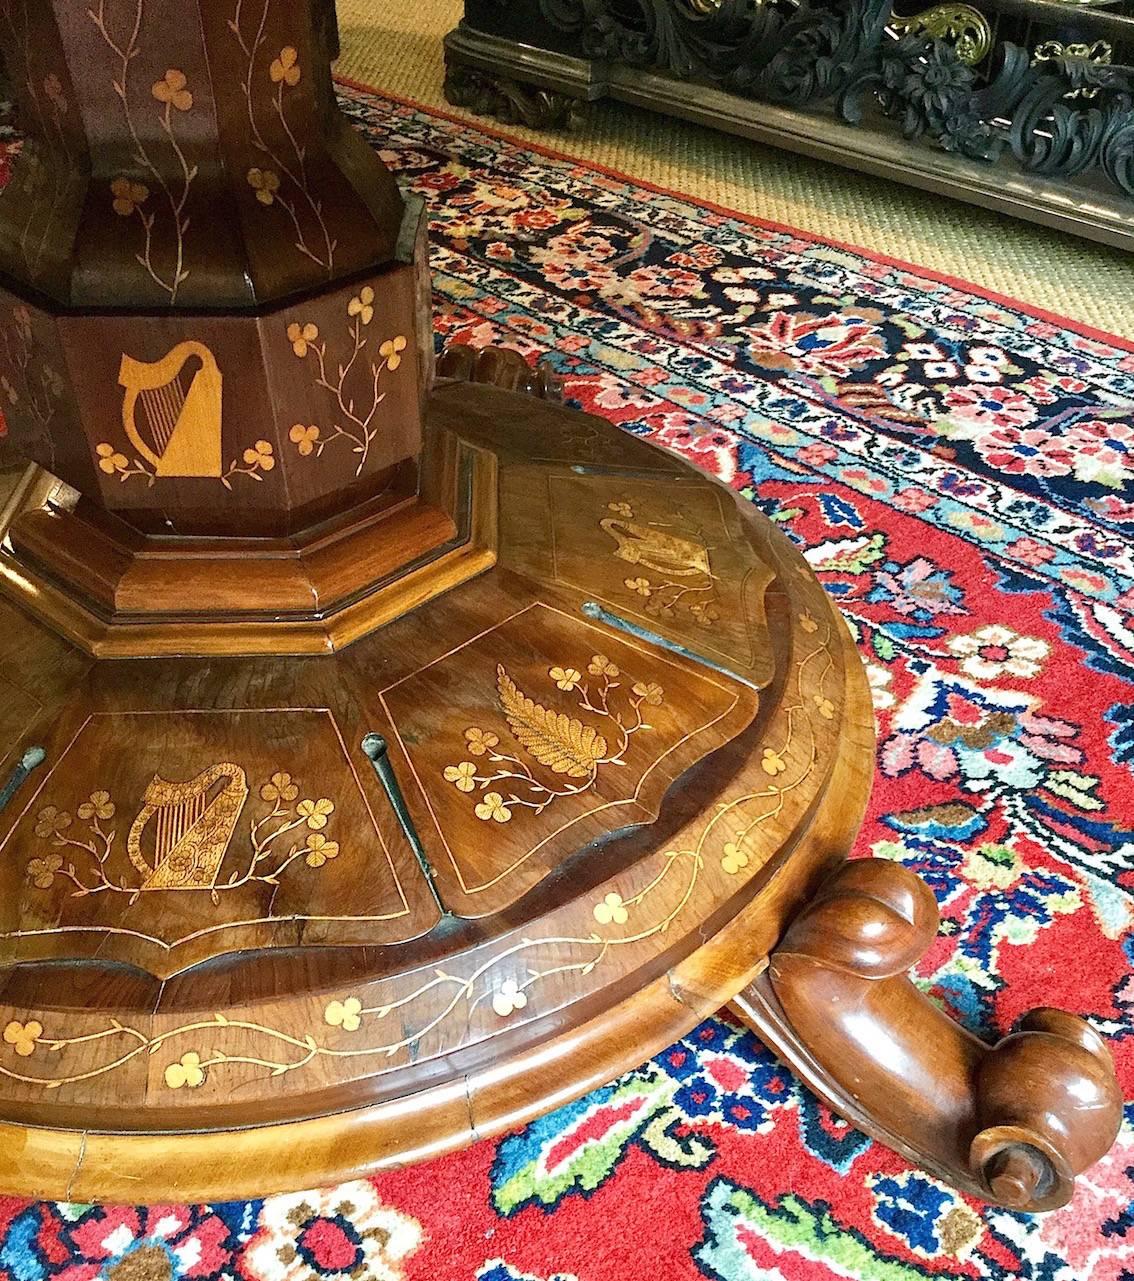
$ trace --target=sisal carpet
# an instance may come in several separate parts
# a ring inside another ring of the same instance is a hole
[[[663,187],[832,240],[855,245],[977,284],[983,289],[1044,308],[1108,332],[1134,338],[1134,260],[1129,255],[956,202],[876,180],[619,104],[601,103],[588,108],[582,127],[571,133],[538,133],[517,129],[514,134]],[[337,0],[344,48],[337,68],[340,74],[431,107],[444,107],[441,38],[460,20],[463,0]]]
[[[1031,1005],[1055,1003],[1085,1014],[1111,1039],[1126,1090],[1134,1086],[1132,947],[1134,706],[1134,426],[1134,347],[860,252],[707,208],[354,89],[344,99],[405,184],[431,200],[436,323],[444,339],[551,354],[573,401],[690,457],[760,505],[801,548],[844,610],[867,662],[881,734],[876,790],[857,852],[901,861],[926,877],[942,905],[942,932],[916,973],[926,990],[972,1029],[992,1038]],[[12,1281],[542,1281],[915,1281],[944,1274],[984,1281],[1120,1281],[1134,1273],[1134,1133],[1129,1128],[1064,1211],[1028,1219],[962,1198],[834,1119],[751,1036],[715,1019],[635,1072],[517,1133],[431,1164],[326,1191],[235,1204],[138,1210],[0,1200],[0,1280]]]

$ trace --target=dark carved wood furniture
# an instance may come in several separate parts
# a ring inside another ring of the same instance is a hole
[[[518,1124],[632,1067],[730,1000],[836,1109],[960,1186],[1023,1209],[1057,1205],[1114,1138],[1121,1104],[1105,1046],[1081,1019],[1044,1010],[992,1050],[937,1013],[903,976],[934,932],[932,896],[898,866],[843,862],[860,821],[872,774],[873,719],[863,671],[847,629],[804,561],[756,510],[674,458],[557,403],[554,377],[507,352],[450,351],[434,373],[422,218],[336,111],[328,70],[326,6],[267,0],[101,0],[96,7],[0,0],[0,13],[27,32],[19,92],[27,168],[0,197],[0,376],[10,437],[31,463],[0,478],[0,1189],[71,1200],[212,1200],[312,1185],[435,1154]]]
[[[1134,23],[1120,0],[980,0],[934,3],[903,0],[466,0],[464,22],[447,37],[447,95],[453,104],[535,127],[562,125],[576,113],[580,102],[608,97],[656,110],[1124,248],[1134,247],[1134,66]]]

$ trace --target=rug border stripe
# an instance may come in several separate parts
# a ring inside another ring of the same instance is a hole
[[[987,288],[971,281],[897,258],[846,241],[825,237],[816,233],[719,204],[677,189],[665,187],[649,180],[555,148],[523,138],[504,130],[430,104],[373,86],[349,76],[335,73],[335,82],[355,91],[368,93],[462,126],[489,137],[504,141],[552,159],[580,165],[592,171],[763,229],[791,235],[814,243],[850,252],[868,260],[971,294],[995,304],[1076,333],[1085,338],[1110,344],[1126,353],[1134,353],[1134,338],[1127,338]]]

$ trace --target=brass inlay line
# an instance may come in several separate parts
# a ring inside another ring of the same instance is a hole
[[[336,721],[326,708],[285,706],[273,706],[227,712],[204,709],[184,709],[177,715],[188,718],[242,715],[317,714],[327,718],[342,757],[372,825],[400,905],[397,912],[344,914],[307,913],[290,919],[325,923],[386,922],[408,917],[411,911],[396,865]],[[138,938],[167,952],[211,935],[250,926],[274,923],[282,919],[271,915],[247,915],[202,926],[171,940],[133,928],[94,924],[55,925],[40,929],[23,928],[0,932],[0,938],[30,938],[57,935],[92,933]],[[80,725],[43,780],[25,803],[20,818],[25,820],[37,800],[46,799],[44,795],[57,771],[68,763],[69,754],[86,728],[94,722],[116,718],[117,713],[94,712]],[[161,717],[170,715],[165,711],[136,711],[124,714],[130,717]],[[5,850],[19,823],[0,842],[0,851]],[[92,812],[94,823],[98,826],[98,815]],[[108,795],[105,803],[113,803]]]
[[[379,1005],[368,1005],[358,996],[344,995],[324,1004],[319,1032],[338,1030],[337,1044],[327,1044],[311,1031],[294,1034],[251,1019],[217,1013],[150,1035],[112,1019],[106,1027],[80,1035],[57,1037],[49,1034],[43,1013],[35,1012],[22,1021],[11,1020],[4,1029],[0,1076],[49,1090],[103,1076],[144,1055],[154,1055],[174,1040],[213,1044],[216,1033],[228,1030],[251,1034],[267,1042],[263,1055],[210,1048],[206,1057],[191,1047],[165,1066],[164,1079],[167,1089],[201,1088],[213,1069],[232,1064],[262,1068],[274,1078],[301,1070],[317,1059],[349,1060],[378,1055],[388,1058],[415,1046],[459,1009],[465,1022],[486,1002],[500,1020],[526,1009],[529,991],[548,978],[570,972],[586,977],[614,951],[667,932],[690,903],[708,865],[709,841],[716,841],[712,863],[728,881],[754,876],[773,851],[757,849],[756,833],[784,810],[785,797],[801,787],[820,759],[816,724],[833,721],[838,711],[825,686],[835,664],[831,653],[832,627],[828,622],[816,644],[795,664],[795,699],[784,708],[786,724],[783,740],[763,748],[760,766],[768,782],[715,808],[692,846],[658,852],[661,866],[642,888],[627,899],[611,891],[592,907],[595,926],[585,934],[520,939],[479,963],[470,975],[453,974],[440,967],[414,991]],[[341,1040],[413,1003],[432,991],[447,988],[450,993],[440,1009],[423,1024],[389,1041],[350,1047]],[[19,1069],[37,1056],[57,1064],[68,1049],[117,1040],[127,1043],[106,1062],[71,1074],[40,1076]],[[542,947],[554,947],[557,959],[565,946],[583,951],[581,959],[517,971],[522,977],[487,977],[501,965]],[[688,871],[675,901],[652,921],[622,929],[679,865]],[[804,635],[813,637],[821,625],[805,610],[796,617]],[[805,684],[805,672],[821,657],[824,661],[814,682]],[[806,728],[807,746],[791,751],[800,728]],[[283,1051],[278,1058],[270,1057],[272,1045]]]

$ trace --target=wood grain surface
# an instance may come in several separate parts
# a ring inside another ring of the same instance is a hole
[[[196,1198],[310,1183],[443,1149],[536,1112],[632,1065],[710,1012],[753,977],[795,906],[853,838],[870,781],[872,716],[849,634],[803,561],[770,525],[717,484],[598,420],[486,386],[450,383],[430,401],[427,430],[493,453],[499,477],[500,515],[495,567],[331,656],[87,662],[75,655],[70,681],[48,676],[59,642],[28,617],[2,606],[15,646],[0,661],[0,675],[39,709],[7,732],[5,769],[36,743],[47,755],[0,816],[0,865],[5,882],[0,1105],[13,1140],[0,1157],[0,1185],[34,1194]],[[409,811],[408,833],[358,745],[368,732],[383,734]],[[727,606],[714,612],[672,607],[674,583]],[[172,1163],[165,1130],[201,1156]],[[659,486],[669,481],[681,499],[659,520]],[[537,406],[548,430],[532,433],[529,410]],[[266,1142],[287,1160],[256,1161]]]

